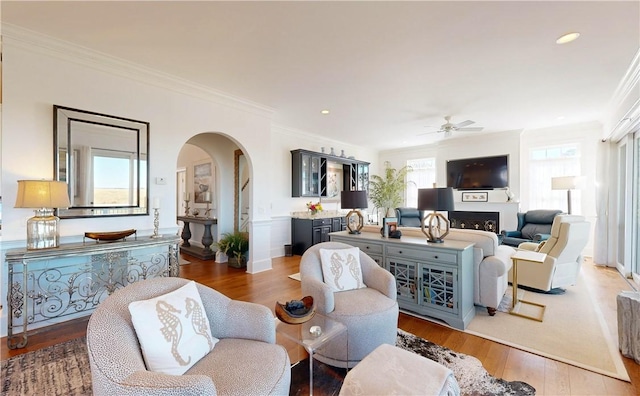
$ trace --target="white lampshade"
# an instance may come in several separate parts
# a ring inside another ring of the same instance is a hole
[[[47,180],[18,180],[18,189],[15,206],[17,208],[68,208],[70,204],[69,196],[67,190],[67,182]]]
[[[565,176],[561,177],[552,177],[552,190],[566,190],[579,189],[582,181],[582,177],[578,176]]]

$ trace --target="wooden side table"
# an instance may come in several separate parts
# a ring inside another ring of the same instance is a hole
[[[546,307],[545,305],[529,301],[518,299],[518,290],[517,271],[519,262],[527,262],[537,264],[542,264],[546,258],[546,254],[532,251],[519,250],[512,256],[513,268],[513,274],[512,285],[513,291],[512,308],[509,313],[518,316],[542,322],[543,320]],[[520,312],[523,304],[540,307],[542,309],[539,317],[528,315]]]

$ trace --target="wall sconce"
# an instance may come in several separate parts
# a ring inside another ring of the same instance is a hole
[[[364,224],[364,220],[362,214],[358,209],[363,209],[368,207],[366,191],[355,191],[343,190],[341,193],[341,209],[352,209],[346,216],[346,224],[350,234],[360,234]],[[356,219],[352,222],[356,224],[355,228],[352,228],[352,223],[351,218],[353,217]]]
[[[572,214],[572,208],[571,201],[572,203],[571,194],[571,190],[580,188],[582,181],[582,177],[578,176],[565,176],[561,177],[552,177],[552,190],[567,190],[568,211],[567,212],[568,214]]]
[[[59,241],[58,226],[59,218],[54,215],[54,208],[68,208],[70,205],[66,182],[46,180],[18,180],[18,192],[14,208],[34,208],[35,216],[27,220],[27,249],[32,250],[50,248],[55,248],[59,246]]]
[[[422,231],[427,237],[428,242],[440,243],[444,242],[444,237],[449,234],[450,224],[449,220],[436,211],[454,211],[453,188],[433,188],[429,189],[418,189],[418,210],[429,210],[434,211],[426,216],[421,220],[421,227]]]

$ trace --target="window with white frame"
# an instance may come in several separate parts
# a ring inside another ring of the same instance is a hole
[[[424,158],[420,159],[408,159],[406,165],[413,170],[407,174],[406,205],[408,207],[417,207],[417,199],[418,189],[423,188],[431,188],[436,181],[436,158]]]
[[[530,149],[529,180],[529,200],[531,209],[559,209],[566,212],[568,207],[567,196],[567,191],[559,190],[552,190],[551,179],[555,177],[570,176],[581,176],[580,155],[580,144],[574,143],[556,146],[539,147]],[[572,201],[572,213],[581,215],[581,198],[580,189],[571,191]]]

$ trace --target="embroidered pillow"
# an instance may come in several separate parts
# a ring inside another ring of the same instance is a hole
[[[136,333],[142,349],[144,359],[148,370],[173,375],[181,375],[203,357],[211,351],[219,340],[212,336],[209,326],[209,322],[195,283],[193,280],[184,286],[174,291],[152,299],[129,303],[129,308]]]
[[[334,291],[343,291],[364,288],[367,286],[363,283],[362,272],[359,258],[360,256],[360,250],[356,247],[343,249],[319,249],[324,282],[330,286]]]

